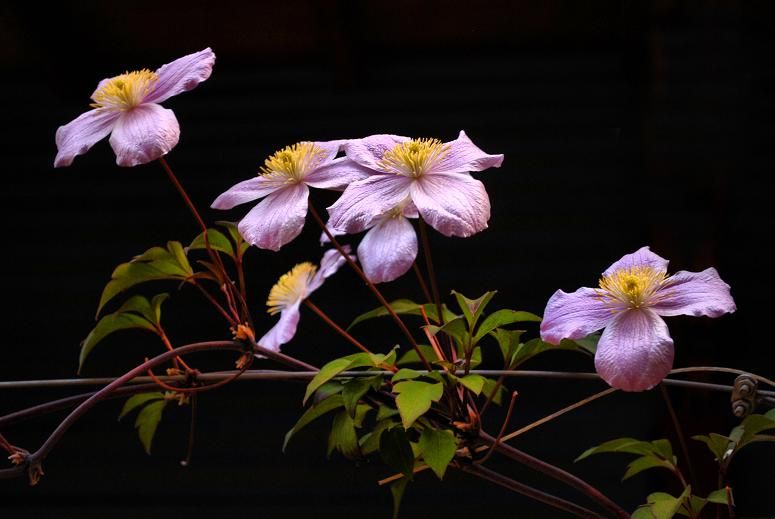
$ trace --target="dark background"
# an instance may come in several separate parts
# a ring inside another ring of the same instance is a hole
[[[71,3],[44,7],[29,1],[0,6],[0,97],[4,105],[4,180],[0,198],[3,227],[3,332],[0,380],[74,377],[79,343],[90,330],[99,295],[115,265],[171,238],[187,243],[198,230],[158,164],[119,169],[107,142],[101,142],[67,169],[53,170],[54,131],[86,110],[97,81],[125,71],[157,66],[210,45],[218,56],[212,77],[194,91],[166,101],[181,123],[181,140],[167,158],[208,220],[242,217],[248,205],[223,214],[206,208],[220,192],[255,173],[267,155],[289,143],[390,133],[453,139],[461,128],[485,151],[505,154],[504,167],[477,174],[490,192],[493,209],[489,230],[467,240],[431,237],[443,292],[453,288],[473,296],[498,288],[494,305],[540,313],[552,291],[595,285],[600,272],[624,254],[646,245],[671,261],[671,271],[716,267],[732,288],[739,312],[716,320],[677,317],[668,320],[676,346],[676,366],[725,365],[774,377],[771,337],[773,264],[767,248],[772,240],[772,2],[640,2],[319,2],[288,0],[270,3],[194,2]],[[303,385],[242,381],[201,397],[194,462],[187,470],[177,465],[186,448],[188,409],[168,408],[150,458],[144,454],[129,421],[116,423],[120,402],[103,404],[79,422],[45,462],[46,476],[37,488],[17,479],[0,484],[2,517],[151,517],[254,514],[266,517],[390,516],[390,493],[375,482],[389,473],[379,462],[354,463],[325,456],[325,423],[309,428],[281,454],[282,437],[300,415]],[[572,460],[587,447],[621,435],[649,439],[675,437],[658,391],[616,394],[524,435],[514,444],[584,477],[631,510],[655,490],[678,491],[669,475],[652,470],[620,483],[628,456],[609,455],[573,464]],[[408,491],[401,517],[502,515],[528,517],[561,515],[506,491],[451,471],[443,484],[425,472]],[[775,516],[772,445],[758,444],[744,450],[733,465],[731,479],[742,516]],[[319,259],[318,232],[310,220],[302,236],[276,254],[251,250],[248,277],[260,334],[274,322],[264,315],[263,300],[277,277],[299,261]],[[513,380],[520,397],[511,427],[518,427],[604,388],[601,383]],[[229,337],[219,320],[190,288],[181,290],[165,306],[165,323],[175,344]],[[676,389],[670,391],[688,434],[727,433],[734,424],[726,395]],[[85,376],[117,375],[162,347],[150,336],[129,332],[110,338],[93,352],[84,369]],[[313,298],[341,324],[376,303],[345,268]],[[314,316],[304,311],[300,333],[283,351],[316,364],[351,351]],[[36,449],[62,416],[34,420],[2,432],[14,443]],[[0,414],[69,394],[66,389],[0,391]],[[593,370],[585,358],[559,351],[529,362],[536,369]],[[702,494],[715,488],[714,463],[702,445],[689,439]],[[387,322],[356,332],[372,349],[385,351],[401,338]],[[512,465],[492,462],[510,476],[578,501],[576,493]],[[411,277],[383,287],[388,297],[421,297]],[[227,368],[232,359],[205,355],[194,362],[200,367]],[[319,209],[334,201],[332,194],[315,192],[311,198]],[[487,427],[498,429],[502,413],[492,413]],[[732,377],[693,377],[729,383]]]

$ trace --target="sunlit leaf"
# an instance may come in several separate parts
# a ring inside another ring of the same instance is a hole
[[[731,489],[724,488],[713,491],[706,497],[706,501],[714,503],[726,505],[729,504],[729,496],[731,493]]]
[[[647,455],[636,459],[629,464],[625,473],[622,479],[625,480],[645,470],[658,467],[672,469],[672,465],[662,459],[651,455]]]
[[[141,393],[134,395],[127,399],[119,415],[119,420],[135,409],[151,401],[164,399],[164,394],[160,392],[149,392],[147,393]]]
[[[399,366],[410,364],[422,364],[422,363],[416,350],[413,347],[401,356],[396,364]],[[435,351],[432,346],[422,344],[417,346],[425,358],[427,360],[436,358]]]
[[[476,299],[470,299],[460,293],[453,290],[452,293],[455,297],[465,317],[469,330],[473,331],[482,313],[491,300],[498,291],[489,291]]]
[[[654,454],[656,449],[650,442],[638,440],[633,438],[620,438],[605,442],[602,444],[584,451],[575,461],[577,462],[594,454],[610,452],[618,452],[645,455]]]
[[[396,402],[404,426],[407,430],[413,424],[415,420],[424,414],[430,409],[432,402],[438,402],[443,393],[443,384],[439,383],[430,383],[413,380],[400,382],[394,386],[393,391],[398,394]]]
[[[481,393],[484,388],[486,381],[485,377],[478,375],[474,374],[470,374],[459,378],[459,382],[465,387],[477,395]]]
[[[226,254],[233,258],[235,257],[235,252],[233,244],[223,233],[216,229],[211,228],[207,230],[207,236],[210,247],[212,249]],[[206,244],[204,238],[204,233],[200,233],[190,244],[187,249],[192,250],[199,250],[206,249]]]
[[[419,441],[419,447],[425,462],[432,469],[439,479],[443,479],[444,474],[448,465],[454,457],[457,447],[455,436],[450,430],[437,430],[429,428],[422,431]]]
[[[399,299],[388,303],[396,314],[401,314],[422,316],[420,308],[422,306],[429,320],[438,322],[436,308],[434,304],[428,303],[422,305],[407,299]],[[348,331],[360,322],[377,317],[382,317],[390,315],[385,306],[380,306],[372,310],[356,317],[348,327]],[[453,319],[457,316],[452,313],[445,306],[441,307],[445,317],[445,323]]]
[[[391,381],[395,383],[404,380],[408,380],[418,378],[423,374],[413,369],[403,368],[399,370],[392,376]]]

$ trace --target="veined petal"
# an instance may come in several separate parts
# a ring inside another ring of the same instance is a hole
[[[388,282],[397,279],[410,269],[417,255],[418,249],[417,237],[414,228],[406,218],[399,216],[385,218],[375,225],[363,238],[358,248],[358,255],[365,274],[372,283]]]
[[[410,189],[412,199],[422,217],[435,229],[446,236],[468,237],[487,228],[487,223],[490,217],[490,201],[483,184],[466,173],[435,173],[426,175],[417,181],[413,182]]]
[[[84,113],[66,125],[61,126],[57,129],[55,139],[58,150],[54,163],[54,167],[68,167],[76,156],[86,153],[94,144],[108,135],[112,130],[120,114],[107,110],[96,109]]]
[[[559,345],[562,339],[581,339],[592,333],[605,327],[614,319],[615,315],[601,298],[597,290],[589,288],[581,288],[573,293],[567,293],[561,290],[557,290],[548,301],[540,328],[541,339],[549,344]]]
[[[641,391],[649,389],[657,384],[668,374],[672,367],[674,354],[673,342],[665,323],[657,314],[647,309],[625,311],[617,315],[604,331],[598,344],[595,359],[597,373],[611,386],[626,391]]]
[[[166,109],[157,104],[144,104],[131,110],[122,113],[116,123],[109,141],[117,157],[116,161],[119,166],[129,167],[147,163],[157,159],[168,153],[178,142],[180,131],[178,122],[172,110]]]
[[[340,140],[322,141],[315,141],[313,144],[317,147],[323,149],[326,153],[324,157],[322,158],[321,163],[329,162],[335,159],[337,154],[344,149],[344,145],[349,142],[349,139],[338,139]]]
[[[230,209],[238,205],[264,197],[288,185],[283,182],[279,182],[275,177],[261,175],[241,182],[233,186],[225,192],[218,196],[211,206],[212,208],[226,210]]]
[[[461,173],[475,171],[481,171],[493,167],[500,167],[503,161],[503,154],[491,155],[484,152],[473,143],[467,136],[464,131],[461,131],[458,138],[445,144],[448,148],[445,154],[436,164],[433,169],[434,172],[457,173]]]
[[[378,164],[381,160],[386,151],[390,150],[398,143],[412,140],[407,137],[382,134],[384,135],[374,135],[360,139],[355,139],[351,140],[345,144],[344,149],[348,158],[367,168],[379,171],[380,168]]]
[[[726,313],[733,313],[736,309],[736,305],[730,293],[730,286],[721,279],[716,269],[711,267],[699,273],[680,271],[670,277],[655,295],[656,303],[651,306],[652,310],[658,314],[664,316],[685,315],[718,317]]]
[[[238,225],[238,229],[247,242],[260,248],[276,251],[299,235],[303,227],[308,207],[308,187],[303,184],[297,184],[276,191],[265,198],[248,213]]]
[[[325,252],[321,261],[320,266],[308,286],[307,291],[308,295],[316,290],[323,284],[324,280],[335,273],[345,264],[346,260],[337,249],[330,249]],[[343,245],[342,248],[354,262],[356,257],[350,254],[351,250],[350,245]]]
[[[353,182],[364,179],[373,174],[374,172],[345,157],[341,157],[316,168],[305,177],[304,182],[308,185],[316,188],[337,190],[342,191]]]
[[[603,274],[603,276],[609,275],[619,270],[630,270],[636,267],[651,267],[654,271],[662,273],[667,272],[667,268],[669,261],[650,251],[649,246],[644,246],[635,252],[624,256],[619,260],[610,266]]]
[[[158,78],[153,88],[144,98],[143,103],[160,103],[173,96],[193,89],[201,82],[209,78],[211,74],[215,59],[215,55],[209,47],[201,51],[184,56],[159,68],[156,72]]]
[[[257,342],[260,346],[279,353],[281,346],[289,342],[295,335],[300,317],[299,306],[302,301],[298,301],[282,310],[279,321],[260,339]]]
[[[399,175],[373,175],[362,180],[354,182],[348,186],[342,195],[328,210],[330,217],[328,222],[330,226],[351,234],[363,231],[371,224],[373,219],[399,205],[409,196],[412,179]]]

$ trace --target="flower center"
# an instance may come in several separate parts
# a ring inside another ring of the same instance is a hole
[[[261,169],[261,175],[266,176],[275,177],[287,183],[300,183],[306,176],[322,159],[325,155],[325,150],[322,149],[310,142],[300,142],[284,148],[276,152],[265,161],[265,165]]]
[[[601,295],[617,306],[622,305],[626,308],[639,308],[643,306],[649,306],[657,302],[660,298],[659,292],[669,278],[666,273],[647,266],[637,266],[617,270],[610,274],[602,276],[599,283]]]
[[[427,139],[414,139],[398,144],[384,154],[378,165],[385,170],[411,178],[419,179],[429,171],[447,152],[449,147],[437,139],[425,138]]]
[[[316,266],[309,262],[304,262],[295,266],[292,270],[281,276],[277,283],[272,287],[267,301],[268,311],[269,315],[275,315],[303,298],[307,295],[307,288],[317,270]]]
[[[158,75],[148,69],[144,69],[139,71],[127,72],[108,80],[93,96],[94,103],[90,105],[95,108],[105,108],[123,111],[129,110],[141,104],[149,92],[153,90],[158,79]]]

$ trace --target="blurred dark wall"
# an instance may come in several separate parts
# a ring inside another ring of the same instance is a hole
[[[53,170],[55,129],[86,110],[96,82],[127,70],[156,66],[210,45],[218,56],[213,76],[194,91],[167,101],[181,123],[181,141],[167,158],[209,220],[241,218],[247,207],[225,213],[206,209],[218,193],[255,173],[267,155],[289,143],[390,133],[453,139],[462,128],[485,151],[505,154],[504,167],[476,175],[487,185],[494,207],[489,230],[467,240],[431,237],[443,292],[453,288],[471,295],[498,288],[495,305],[540,313],[553,290],[595,285],[599,273],[621,256],[646,244],[671,261],[671,269],[697,271],[714,265],[733,289],[739,312],[719,319],[673,318],[668,322],[676,344],[676,365],[726,365],[775,377],[769,331],[773,262],[766,248],[772,237],[771,181],[773,8],[771,2],[370,2],[204,2],[62,3],[48,7],[23,2],[0,6],[0,98],[4,102],[6,186],[0,192],[5,244],[2,256],[4,299],[1,380],[74,377],[79,343],[91,327],[98,297],[114,266],[150,247],[174,239],[187,243],[198,230],[157,163],[131,169],[116,168],[108,143],[101,142],[67,169]],[[331,517],[361,512],[389,518],[390,493],[374,484],[387,473],[379,464],[325,460],[325,427],[312,428],[281,454],[281,438],[301,412],[302,385],[244,382],[202,397],[193,466],[180,469],[188,432],[187,409],[172,409],[160,427],[152,458],[145,457],[129,423],[115,424],[119,403],[105,404],[77,424],[46,462],[47,476],[32,490],[21,480],[0,484],[2,517],[119,517],[254,513],[267,517]],[[646,473],[620,484],[625,461],[615,456],[571,464],[586,447],[614,437],[674,438],[662,399],[654,391],[635,395],[615,395],[525,435],[517,445],[585,477],[632,510],[651,490],[676,488],[666,475]],[[452,472],[443,485],[426,476],[409,489],[402,517],[424,517],[428,514],[554,516],[542,506]],[[263,299],[278,276],[300,261],[320,259],[312,220],[300,237],[277,254],[252,250],[248,273],[254,313],[265,330]],[[731,476],[743,515],[775,515],[771,498],[773,448],[762,444],[741,455]],[[603,388],[600,383],[513,381],[521,396],[512,424],[521,426]],[[229,335],[192,290],[184,289],[165,306],[169,335],[178,343]],[[675,389],[671,393],[688,435],[727,431],[735,424],[725,395]],[[149,336],[131,332],[113,337],[94,351],[83,373],[88,376],[117,374],[160,349]],[[314,297],[340,324],[376,304],[351,273],[343,271]],[[304,314],[300,334],[284,351],[316,364],[350,350],[313,315]],[[66,394],[63,390],[0,391],[0,414]],[[54,415],[4,432],[10,440],[33,449],[57,423]],[[539,369],[593,369],[586,359],[552,353],[527,365]],[[386,350],[401,339],[386,322],[357,335],[376,349]],[[690,446],[705,493],[714,485],[713,464],[699,444]],[[506,473],[575,500],[576,494],[504,463]],[[411,277],[384,287],[389,298],[421,298]],[[314,193],[313,202],[321,209],[336,199],[330,193]],[[231,360],[214,356],[213,365],[226,368]],[[500,411],[491,416],[491,430],[500,426]],[[694,377],[728,383],[730,377]]]

